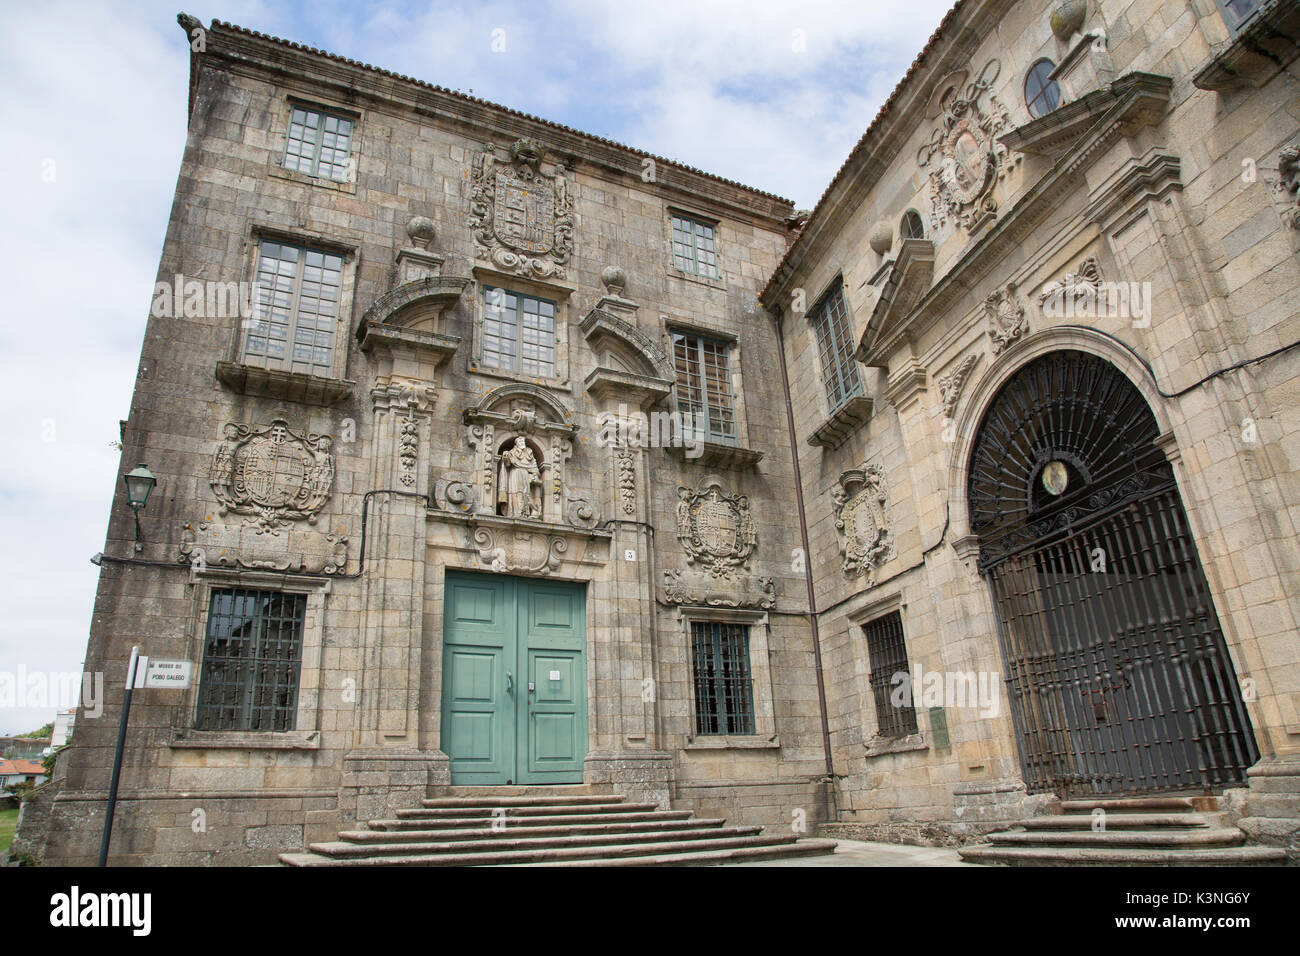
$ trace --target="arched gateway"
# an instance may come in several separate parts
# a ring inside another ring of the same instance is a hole
[[[1214,789],[1244,783],[1246,770],[1259,755],[1170,464],[1154,442],[1159,432],[1154,416],[1135,386],[1109,362],[1079,351],[1057,351],[1034,359],[1002,385],[986,412],[973,444],[967,487],[971,530],[980,540],[979,568],[990,584],[1025,777],[1030,791],[1080,795]]]

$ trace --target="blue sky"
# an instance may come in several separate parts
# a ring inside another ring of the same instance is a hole
[[[6,293],[0,327],[0,597],[0,732],[23,732],[52,719],[54,706],[15,708],[4,697],[5,674],[80,671],[98,572],[88,559],[102,548],[118,467],[118,420],[128,413],[143,331],[185,136],[188,48],[174,17],[181,7],[204,22],[221,19],[462,91],[680,161],[812,206],[950,5],[949,0],[768,3],[696,0],[433,3],[261,3],[250,0],[105,3],[0,0],[0,128],[6,131],[0,171],[7,186],[0,224],[0,267]]]

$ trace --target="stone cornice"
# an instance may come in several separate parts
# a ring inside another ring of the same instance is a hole
[[[884,361],[874,347],[891,326],[903,321],[911,312],[915,304],[929,288],[934,273],[935,253],[933,241],[925,239],[906,239],[901,244],[898,256],[891,269],[855,352],[855,359],[869,365],[884,367]]]
[[[260,73],[292,78],[296,85],[315,86],[332,91],[332,95],[350,104],[364,98],[380,109],[404,108],[464,130],[474,138],[503,143],[514,138],[530,137],[543,141],[555,155],[575,159],[624,178],[634,179],[640,189],[670,196],[689,195],[693,204],[768,220],[783,229],[794,208],[791,201],[675,162],[549,121],[376,67],[214,20],[207,31],[205,52],[191,58],[192,73],[215,61]],[[657,176],[649,183],[642,179],[644,158],[654,160]]]

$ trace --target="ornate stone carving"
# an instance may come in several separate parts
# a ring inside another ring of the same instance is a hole
[[[635,515],[635,474],[633,453],[627,449],[618,451],[616,456],[618,471],[617,479],[619,498],[622,514],[629,516]]]
[[[490,260],[497,268],[520,275],[544,278],[564,278],[572,250],[573,218],[567,180],[559,168],[543,172],[544,149],[532,139],[520,139],[511,146],[509,163],[498,160],[495,148],[489,144],[484,146],[473,165],[470,222],[479,255]]]
[[[466,529],[470,545],[478,554],[480,562],[490,570],[502,573],[510,572],[549,573],[560,567],[568,547],[567,541],[561,536],[529,531],[510,530],[479,526]]]
[[[1099,300],[1102,290],[1102,276],[1098,259],[1094,257],[1088,257],[1080,262],[1075,272],[1066,273],[1060,280],[1046,283],[1039,295],[1039,302],[1049,316],[1070,315],[1087,315],[1088,311],[1102,304]]]
[[[568,523],[575,527],[590,529],[595,527],[598,522],[598,516],[594,506],[590,499],[585,496],[570,496],[567,501],[565,516]]]
[[[1280,150],[1278,158],[1279,183],[1277,188],[1286,203],[1285,220],[1290,228],[1300,230],[1300,145],[1291,145]]]
[[[602,270],[601,279],[609,295],[616,297],[622,297],[626,288],[627,282],[626,272],[621,268],[616,266],[608,266]]]
[[[866,465],[842,474],[834,491],[835,527],[839,537],[843,572],[851,576],[866,575],[868,588],[875,585],[875,570],[896,555],[886,511],[887,496],[883,469],[877,465]]]
[[[199,522],[185,525],[182,532],[177,561],[200,571],[213,567],[219,568],[336,574],[344,573],[348,559],[349,537],[340,534],[311,532],[294,533],[285,541],[256,537],[261,533],[246,527],[232,527]]]
[[[930,168],[931,222],[936,230],[952,219],[972,233],[996,217],[998,205],[991,193],[995,183],[1004,174],[1008,164],[1008,150],[996,140],[1009,125],[1009,112],[990,91],[1000,71],[1000,61],[995,58],[988,61],[976,79],[966,84],[966,72],[959,71],[940,82],[938,106],[942,113],[941,121],[917,155],[918,166]]]
[[[313,434],[301,435],[290,429],[286,421],[278,419],[263,427],[228,422],[224,428],[225,439],[214,452],[210,467],[210,484],[221,505],[220,514],[232,513],[255,518],[258,532],[275,534],[293,521],[305,519],[312,524],[330,495],[334,473],[330,436]]]
[[[717,481],[708,481],[701,492],[680,486],[677,510],[678,537],[686,554],[687,565],[700,567],[713,577],[729,577],[738,569],[743,568],[756,545],[756,535],[747,496],[725,494]]]
[[[669,569],[664,572],[663,594],[667,603],[719,607],[774,609],[776,602],[775,582],[773,578],[764,576],[753,578],[746,576],[740,583],[720,582],[712,577],[687,570]]]
[[[1015,283],[1010,284],[989,294],[985,301],[985,310],[989,325],[989,332],[993,342],[993,350],[995,354],[1001,354],[1030,329],[1025,308],[1017,293]]]
[[[938,381],[942,404],[944,417],[951,420],[962,390],[970,372],[978,360],[978,354],[971,354],[962,360],[953,371],[942,377]]]
[[[409,487],[414,483],[416,466],[418,456],[419,434],[418,424],[412,417],[402,421],[399,444],[400,482]]]
[[[508,517],[539,518],[541,514],[540,493],[538,489],[542,483],[539,466],[536,457],[523,436],[517,436],[512,444],[501,453],[497,489],[497,500],[500,513]]]

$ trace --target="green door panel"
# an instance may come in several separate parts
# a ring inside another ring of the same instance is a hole
[[[445,582],[443,700],[443,748],[450,758],[453,785],[581,783],[587,740],[585,650],[585,590],[578,584],[448,571]]]

